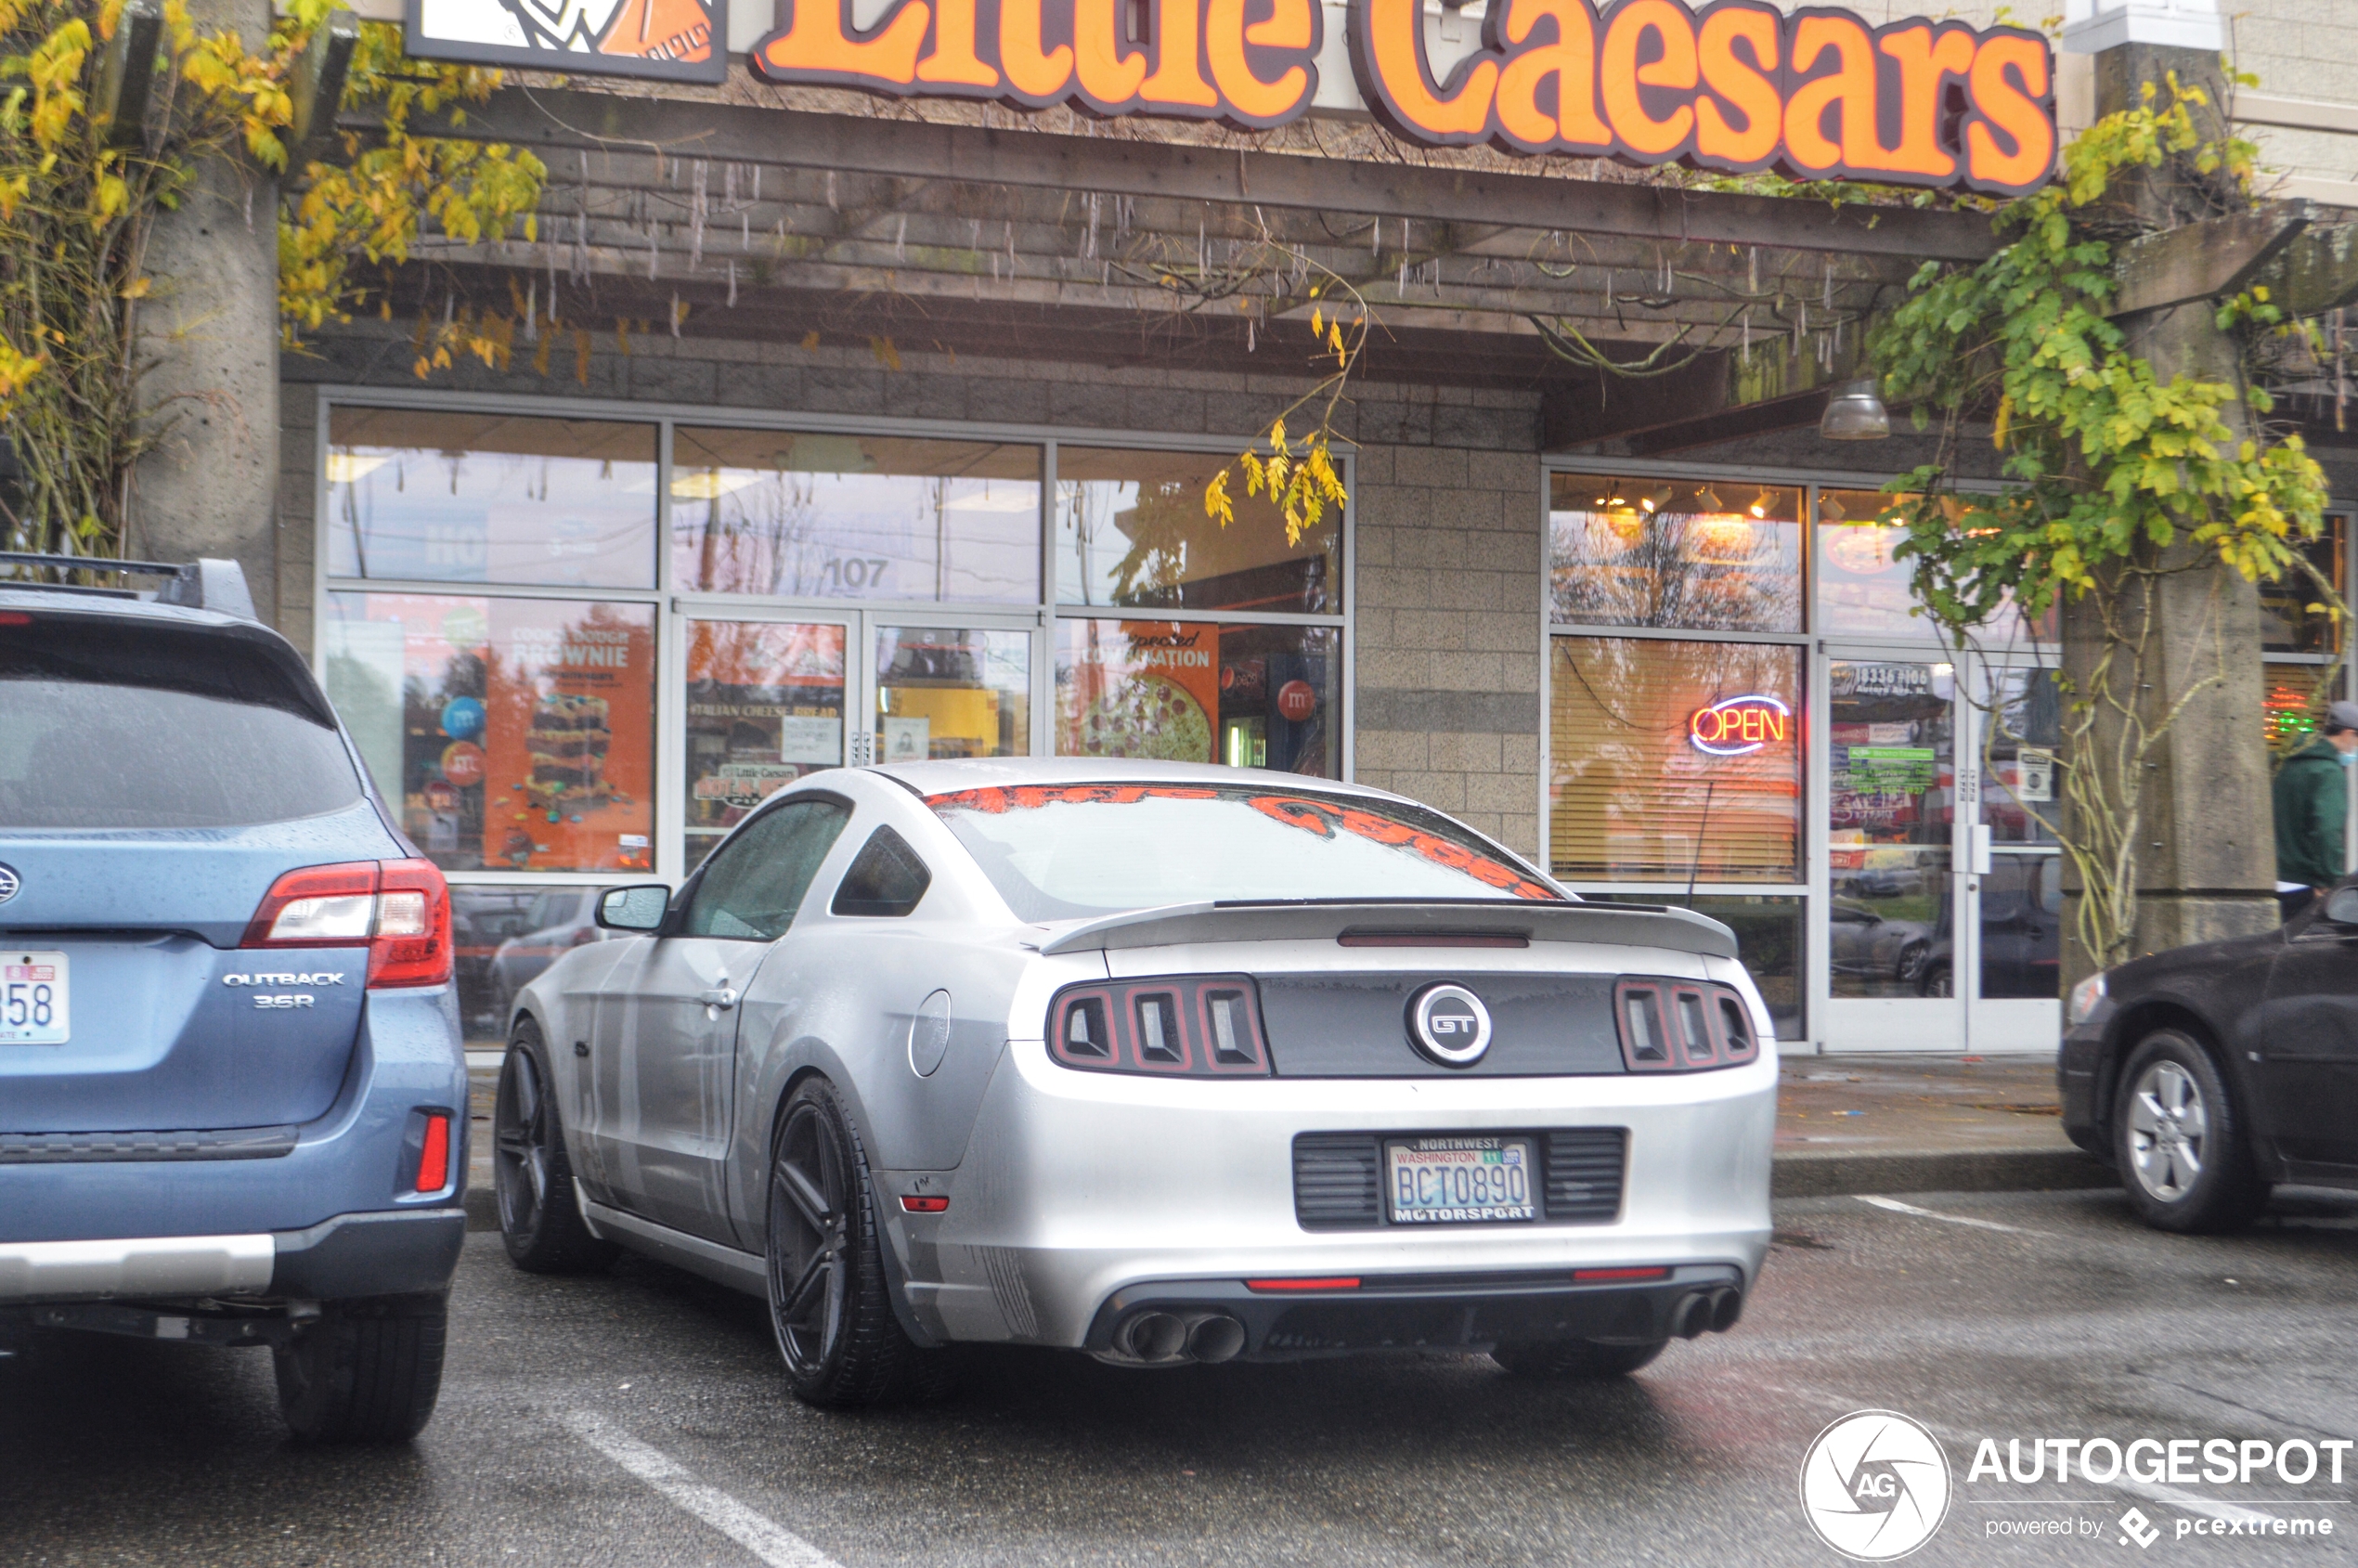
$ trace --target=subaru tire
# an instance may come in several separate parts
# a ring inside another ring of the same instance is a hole
[[[413,1437],[427,1424],[438,1397],[447,1333],[447,1298],[440,1293],[322,1302],[319,1316],[299,1326],[273,1355],[282,1417],[297,1437],[322,1443],[401,1443]]]

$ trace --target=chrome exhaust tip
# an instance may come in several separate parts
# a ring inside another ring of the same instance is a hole
[[[1187,1336],[1186,1352],[1196,1360],[1205,1363],[1220,1363],[1233,1358],[1244,1349],[1247,1336],[1244,1326],[1236,1318],[1224,1315],[1211,1315],[1198,1321]]]
[[[1142,1361],[1162,1362],[1177,1358],[1185,1347],[1188,1337],[1185,1324],[1177,1315],[1161,1312],[1147,1312],[1131,1320],[1121,1330],[1121,1346],[1131,1355]]]

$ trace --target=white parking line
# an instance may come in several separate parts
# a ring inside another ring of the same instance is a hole
[[[741,1545],[772,1568],[840,1568],[839,1564],[807,1541],[725,1493],[700,1483],[667,1455],[611,1427],[593,1413],[570,1410],[560,1418],[576,1436],[687,1512]]]
[[[1872,1195],[1857,1195],[1861,1202],[1895,1212],[2005,1234],[2039,1237],[2048,1233],[1978,1219],[1943,1213],[1911,1205],[1885,1197]]]

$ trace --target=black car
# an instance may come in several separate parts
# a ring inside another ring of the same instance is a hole
[[[2069,1000],[2058,1069],[2066,1130],[2075,1142],[2117,1167],[2134,1208],[2152,1225],[2187,1232],[2229,1229],[2256,1216],[2274,1184],[2358,1188],[2358,878],[2352,878],[2284,927],[2262,935],[2179,948],[2133,961],[2079,983]]]

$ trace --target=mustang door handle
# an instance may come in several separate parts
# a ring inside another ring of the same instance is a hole
[[[724,987],[706,991],[700,994],[699,1001],[708,1006],[725,1009],[733,1008],[739,1001],[740,994],[734,988]]]

